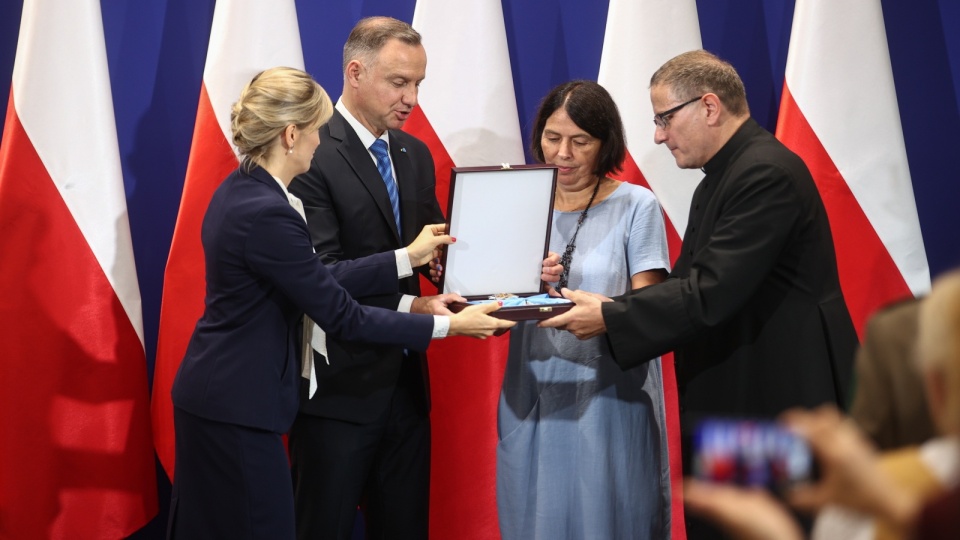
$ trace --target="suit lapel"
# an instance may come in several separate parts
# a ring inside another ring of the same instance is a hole
[[[363,145],[358,136],[339,112],[335,111],[329,123],[331,137],[339,141],[338,151],[353,171],[359,181],[363,184],[378,208],[382,217],[387,223],[397,242],[403,244],[397,232],[392,209],[384,182],[368,150]],[[401,216],[406,215],[405,211],[401,210]]]

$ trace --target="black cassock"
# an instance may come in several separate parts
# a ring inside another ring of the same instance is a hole
[[[847,403],[857,336],[841,292],[832,237],[824,206],[812,177],[801,159],[750,118],[704,167],[705,176],[695,191],[680,255],[667,281],[619,297],[601,307],[616,361],[625,369],[664,353],[675,350],[682,430],[688,434],[692,422],[703,415],[773,416],[790,407],[832,403],[842,406]]]

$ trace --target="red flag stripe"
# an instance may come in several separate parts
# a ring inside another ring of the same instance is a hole
[[[431,515],[430,536],[438,538],[500,538],[496,507],[496,479],[497,411],[509,344],[509,334],[479,342],[465,338],[450,338],[433,342],[429,350],[430,358],[429,370],[431,388],[448,390],[432,392],[431,433],[433,451],[431,465]],[[472,366],[466,378],[465,365]]]
[[[792,96],[789,88],[785,83],[778,120],[777,137],[802,158],[810,169],[826,207],[834,240],[842,290],[859,336],[862,338],[866,320],[878,308],[892,301],[913,295],[898,268],[836,166],[826,151]]]
[[[661,356],[661,365],[666,424],[670,469],[672,519],[671,524],[671,537],[681,539],[685,537],[685,528],[683,524],[683,509],[682,486],[683,478],[679,410],[679,400],[674,363],[674,356],[672,352]],[[621,170],[615,177],[621,180],[639,185],[649,189],[651,187],[628,151]],[[671,265],[675,262],[681,251],[682,240],[669,217],[664,213]]]
[[[429,57],[428,84],[420,88],[420,106],[404,128],[428,144],[435,162],[437,183],[436,196],[442,208],[448,206],[450,167],[522,163],[524,158],[502,11],[498,0],[473,0],[460,3],[417,1],[412,25],[422,34]],[[482,539],[499,538],[496,502],[496,480],[497,410],[509,341],[507,335],[479,342],[456,339],[439,342],[431,346],[430,357],[432,443],[430,513],[430,536],[440,538]],[[472,107],[461,106],[466,100]]]
[[[429,373],[431,390],[431,446],[430,536],[442,538],[499,538],[499,528],[496,509],[496,417],[509,343],[508,335],[481,341],[453,338],[433,342],[429,349]],[[416,136],[428,146],[435,162],[437,199],[445,213],[448,200],[450,172],[454,162],[421,108],[416,107],[406,122],[404,130]],[[423,294],[436,288],[422,280]]]
[[[651,187],[637,165],[629,151],[628,151],[623,162],[621,171],[612,177],[623,181],[636,184],[652,190]],[[675,262],[680,253],[682,238],[668,215],[664,212],[664,217],[666,228],[668,246],[671,264]]]
[[[12,90],[0,153],[0,249],[4,254],[0,272],[0,322],[6,333],[0,344],[3,374],[0,380],[0,487],[0,538],[82,538],[125,537],[140,528],[156,514],[157,506],[153,458],[147,418],[146,367],[142,343],[113,288],[38,155],[16,113]]]
[[[213,192],[220,183],[239,164],[230,143],[230,109],[244,87],[256,73],[271,67],[282,65],[303,69],[303,60],[294,0],[267,2],[255,0],[231,0],[216,3],[209,40],[192,146],[176,226],[165,272],[152,405],[156,450],[166,472],[173,477],[175,441],[170,390],[196,322],[202,314],[205,291],[205,270],[200,234],[201,224]]]
[[[654,144],[653,108],[646,91],[650,76],[666,61],[678,54],[701,46],[700,30],[696,4],[693,0],[676,0],[670,3],[651,0],[611,0],[609,4],[598,80],[613,96],[621,112],[627,137],[628,151],[622,171],[617,177],[647,187],[654,192],[663,208],[671,263],[675,262],[680,253],[682,237],[687,221],[691,197],[702,176],[700,171],[678,169],[669,151]],[[682,498],[682,468],[677,387],[672,353],[661,357],[667,435],[671,482],[671,537],[678,540],[686,537]]]
[[[173,409],[170,390],[197,320],[202,315],[205,290],[205,266],[200,235],[202,220],[212,195],[221,180],[237,167],[238,161],[231,147],[224,138],[211,104],[205,86],[202,85],[190,155],[178,217],[165,272],[151,410],[153,420],[154,442],[158,458],[169,477],[173,479],[175,452]]]
[[[417,106],[411,113],[402,130],[417,137],[427,145],[432,155],[434,161],[436,178],[436,196],[442,210],[446,216],[449,193],[449,182],[452,169],[455,165],[452,158],[432,127],[421,108]]]

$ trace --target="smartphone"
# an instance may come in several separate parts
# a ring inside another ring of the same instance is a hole
[[[812,454],[805,440],[772,421],[759,420],[711,418],[702,420],[696,424],[692,437],[693,461],[692,465],[694,474],[699,479],[721,483],[733,483],[744,486],[765,487],[775,492],[781,492],[792,486],[813,479],[814,465]]]

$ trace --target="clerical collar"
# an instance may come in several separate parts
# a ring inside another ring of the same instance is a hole
[[[734,134],[721,148],[702,168],[703,172],[708,175],[714,173],[724,170],[732,158],[744,144],[762,128],[751,117],[746,120]]]

